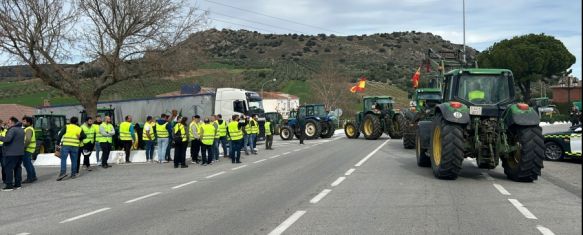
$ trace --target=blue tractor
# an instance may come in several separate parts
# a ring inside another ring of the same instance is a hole
[[[300,120],[303,120],[305,137],[306,139],[329,138],[333,136],[335,128],[334,127],[334,116],[330,115],[326,112],[323,104],[310,104],[301,106],[295,111],[291,111],[288,119],[281,128],[280,133],[281,140],[292,140],[294,135],[299,138],[301,127],[299,126]]]

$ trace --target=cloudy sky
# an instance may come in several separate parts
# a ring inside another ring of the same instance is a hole
[[[399,31],[412,31],[431,32],[455,43],[462,43],[462,0],[329,0],[201,0],[189,0],[201,8],[210,11],[210,27],[255,30],[266,33],[295,33],[314,34],[321,33],[341,35],[364,34]],[[554,36],[563,42],[569,51],[577,57],[577,62],[573,67],[574,75],[581,78],[581,51],[582,36],[581,29],[582,9],[581,0],[466,0],[466,41],[468,45],[482,51],[499,40],[530,33],[543,33]]]

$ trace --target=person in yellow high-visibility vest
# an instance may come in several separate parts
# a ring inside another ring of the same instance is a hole
[[[152,116],[147,116],[146,121],[144,125],[142,137],[142,139],[145,143],[145,148],[146,162],[153,162],[153,157],[156,137],[154,129],[155,129],[155,125],[154,120]]]
[[[66,177],[67,177],[66,171],[67,169],[67,158],[70,157],[71,161],[71,179],[76,177],[77,158],[80,144],[84,134],[78,124],[78,117],[71,117],[69,122],[61,132],[60,136],[61,142],[61,164],[60,173],[57,178],[57,181],[60,181]]]
[[[185,159],[186,155],[186,151],[188,144],[189,133],[189,129],[187,125],[187,117],[179,117],[178,121],[174,127],[173,132],[176,137],[181,137],[174,139],[175,145],[174,164],[174,168],[178,168],[179,166],[182,168],[187,168],[188,166]]]
[[[79,150],[79,160],[77,163],[77,173],[78,173],[80,166],[81,159],[81,155],[83,155],[83,166],[87,171],[91,171],[90,165],[90,161],[89,157],[90,157],[94,147],[95,141],[95,132],[96,128],[94,126],[92,117],[87,117],[85,123],[81,127],[82,130],[86,137],[82,141],[82,146]]]
[[[207,116],[204,120],[204,124],[202,126],[201,135],[202,137],[201,142],[202,164],[203,166],[207,165],[211,165],[213,160],[213,154],[212,147],[214,142],[216,129],[215,128],[208,117]]]
[[[219,141],[220,137],[219,128],[218,119],[217,115],[212,115],[210,121],[213,126],[215,129],[215,134],[213,143],[212,148],[213,157],[213,161],[219,161]]]
[[[228,125],[227,133],[230,139],[230,156],[233,163],[241,163],[240,158],[241,154],[240,152],[243,145],[243,130],[246,124],[245,122],[240,122],[239,115],[233,115],[231,121]]]
[[[265,129],[265,134],[266,140],[265,144],[266,146],[266,150],[273,150],[272,146],[273,142],[273,136],[274,130],[272,126],[271,120],[268,118],[267,117],[264,125]]]
[[[218,156],[218,151],[219,143],[222,147],[223,151],[223,157],[227,158],[229,151],[228,153],[227,144],[227,125],[228,125],[226,121],[224,121],[221,114],[217,115],[218,134],[219,136],[217,146],[217,154]]]
[[[36,173],[34,166],[32,163],[32,157],[36,150],[36,144],[35,131],[33,125],[33,118],[29,116],[24,116],[22,119],[22,123],[24,128],[24,132],[25,136],[24,141],[25,150],[23,160],[23,165],[26,170],[27,174],[27,178],[22,183],[24,184],[33,182],[37,180]]]
[[[189,125],[189,131],[191,146],[190,151],[192,162],[193,163],[199,164],[200,162],[199,156],[200,152],[201,144],[201,138],[200,134],[202,126],[200,122],[200,116],[198,115],[194,115],[196,116],[193,116],[190,124]]]
[[[1,174],[2,182],[5,182],[6,180],[6,175],[4,165],[3,143],[1,140],[0,142],[0,162]],[[7,130],[2,119],[0,119],[0,138],[2,138],[6,136]]]
[[[131,163],[130,158],[131,149],[133,144],[135,140],[134,129],[134,127],[132,123],[132,117],[129,115],[125,117],[125,121],[120,124],[119,129],[119,138],[123,147],[125,154],[125,159],[126,163]]]
[[[110,166],[108,163],[110,153],[112,146],[113,141],[113,137],[115,134],[115,130],[112,124],[111,123],[111,119],[109,116],[105,116],[104,121],[100,124],[99,129],[99,133],[100,133],[96,139],[97,142],[99,142],[102,150],[103,154],[101,161],[101,166],[104,168],[109,168]]]
[[[253,115],[249,122],[250,128],[249,147],[251,151],[252,154],[257,154],[256,143],[259,132],[259,124],[257,120],[258,120],[258,116],[256,115],[257,114]]]

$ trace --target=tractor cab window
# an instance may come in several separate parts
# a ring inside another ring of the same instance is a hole
[[[462,75],[459,80],[457,97],[475,104],[494,104],[499,103],[510,98],[509,85],[509,79],[498,75]]]
[[[43,117],[39,117],[35,119],[35,123],[34,128],[41,129],[48,129],[49,127],[48,119]]]

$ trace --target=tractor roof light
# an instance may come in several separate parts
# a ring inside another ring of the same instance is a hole
[[[529,109],[529,105],[524,103],[518,103],[517,106],[519,109],[524,111]]]
[[[454,101],[453,101],[451,102],[450,103],[450,107],[451,107],[455,109],[461,108],[462,107],[462,103]]]

